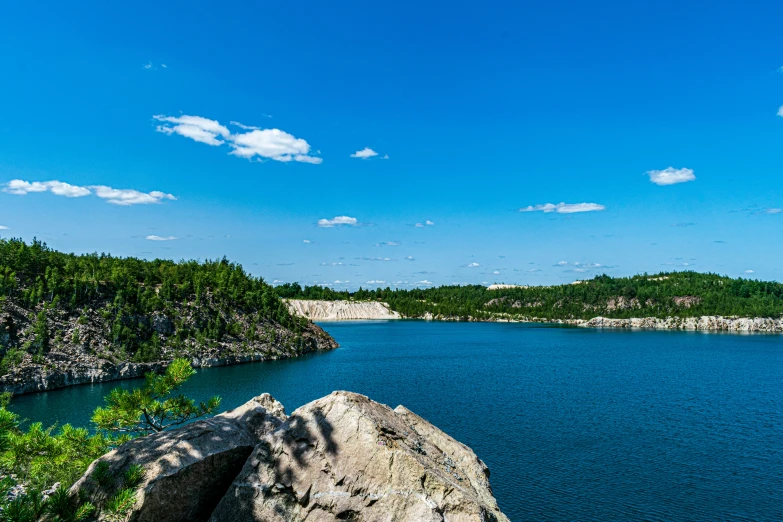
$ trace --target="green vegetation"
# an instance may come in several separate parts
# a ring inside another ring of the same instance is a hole
[[[757,317],[780,317],[783,312],[783,284],[744,279],[734,279],[717,275],[692,272],[672,272],[650,276],[646,274],[625,278],[614,278],[604,275],[576,284],[490,290],[483,286],[444,286],[430,289],[394,290],[389,288],[372,290],[360,289],[356,292],[338,291],[316,286],[302,287],[296,283],[276,287],[279,296],[286,298],[337,300],[335,299],[378,300],[388,303],[392,309],[407,317],[421,317],[428,313],[445,317],[488,319],[494,317],[509,317],[551,319],[587,319],[597,316],[620,318],[641,317],[686,317],[706,315]]]
[[[199,355],[202,349],[221,350],[228,345],[238,354],[242,345],[246,352],[267,347],[270,339],[287,348],[297,349],[308,322],[291,315],[272,287],[262,279],[248,275],[241,266],[223,259],[205,262],[156,260],[150,261],[99,254],[76,255],[58,252],[35,240],[30,245],[19,239],[0,239],[0,376],[26,359],[43,366],[51,350],[69,348],[111,360],[143,362],[173,359],[177,356]]]
[[[43,428],[41,423],[33,423],[25,431],[21,428],[18,416],[7,410],[9,394],[0,394],[0,522],[32,522],[38,520],[74,522],[86,519],[99,508],[109,520],[125,520],[135,501],[135,488],[144,479],[145,471],[140,465],[130,465],[120,478],[110,474],[108,462],[99,461],[91,475],[104,491],[115,491],[100,507],[68,494],[68,490],[84,473],[94,460],[133,437],[159,431],[214,412],[220,403],[217,397],[197,406],[193,400],[182,395],[170,397],[194,372],[187,360],[174,360],[164,375],[148,374],[146,383],[142,388],[129,391],[114,389],[106,399],[107,407],[97,409],[93,417],[98,432],[91,433],[86,429],[66,426]]]
[[[219,407],[220,398],[216,396],[204,403],[196,404],[194,400],[182,395],[172,396],[195,372],[190,363],[184,359],[176,359],[170,364],[163,375],[147,374],[145,386],[130,391],[116,387],[105,399],[106,407],[96,409],[92,419],[99,430],[117,433],[139,434],[144,435],[162,431],[167,428],[182,424],[192,419],[213,413]]]

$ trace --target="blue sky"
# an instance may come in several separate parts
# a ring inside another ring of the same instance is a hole
[[[5,60],[0,100],[0,236],[42,239],[59,250],[176,259],[229,257],[267,280],[327,284],[339,288],[497,282],[553,285],[604,273],[618,275],[688,269],[780,281],[782,211],[783,115],[783,4],[772,2],[713,2],[708,8],[689,2],[397,2],[393,3],[323,2],[165,3],[60,2],[12,3],[0,7],[0,46]]]

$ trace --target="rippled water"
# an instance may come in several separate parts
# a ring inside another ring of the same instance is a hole
[[[327,323],[323,325],[342,345],[336,351],[290,360],[201,370],[185,391],[198,397],[220,394],[227,409],[268,390],[290,410],[337,389],[353,390],[392,406],[403,404],[474,449],[492,470],[491,482],[501,508],[513,520],[677,520],[700,521],[733,520],[783,520],[783,336],[610,331],[517,324],[396,322]],[[138,380],[74,388],[15,398],[11,408],[31,420],[84,423],[111,387],[138,385]]]

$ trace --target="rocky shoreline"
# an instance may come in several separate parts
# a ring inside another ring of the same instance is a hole
[[[713,331],[738,332],[761,332],[776,333],[783,332],[783,319],[710,316],[684,318],[676,317],[669,317],[664,319],[651,317],[641,318],[618,319],[598,317],[585,321],[571,323],[580,326],[595,328],[620,328],[643,329],[670,330]]]
[[[426,313],[425,316],[417,319],[429,321],[506,322],[559,324],[590,328],[632,329],[645,330],[675,330],[721,332],[736,332],[783,333],[783,319],[714,316],[657,318],[653,317],[631,318],[609,318],[598,316],[588,320],[582,319],[564,319],[526,318],[503,316],[497,316],[486,318],[443,316],[435,316]]]
[[[113,362],[105,360],[99,360],[92,364],[75,364],[62,369],[55,369],[34,365],[23,366],[10,375],[0,377],[0,391],[10,392],[14,395],[19,395],[53,390],[77,385],[90,384],[138,378],[151,371],[160,373],[168,366],[169,360],[151,363]],[[307,350],[299,353],[272,355],[265,353],[257,353],[246,355],[237,355],[225,357],[190,357],[193,368],[205,368],[289,358],[311,352],[316,350]],[[337,346],[333,345],[322,349],[331,349]]]
[[[404,319],[453,322],[522,322],[560,324],[591,328],[710,331],[733,332],[756,332],[783,333],[783,319],[767,318],[709,316],[687,317],[665,317],[613,318],[598,316],[588,319],[554,319],[531,317],[505,313],[492,313],[485,317],[441,315],[428,312],[418,317],[406,317],[390,309],[387,303],[375,301],[330,301],[285,299],[291,313],[316,321],[338,321]]]
[[[239,310],[227,316],[236,326],[236,330],[222,335],[220,340],[189,338],[177,341],[178,326],[185,329],[204,319],[197,315],[206,311],[183,307],[172,310],[169,314],[157,313],[137,319],[149,325],[158,340],[158,352],[147,362],[134,361],[112,337],[112,326],[98,307],[73,313],[57,308],[29,309],[9,300],[0,302],[0,347],[5,353],[4,361],[10,358],[9,353],[15,353],[17,359],[10,363],[1,362],[0,390],[17,395],[51,390],[76,385],[137,378],[151,371],[162,371],[174,358],[187,358],[195,368],[209,367],[288,358],[316,351],[334,349],[337,345],[333,338],[312,322],[307,322],[298,333],[272,321],[255,323],[251,315]],[[41,348],[37,355],[29,346],[41,343],[35,327],[45,323],[47,349]]]

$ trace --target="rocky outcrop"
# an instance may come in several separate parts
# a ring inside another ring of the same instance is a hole
[[[679,330],[723,331],[740,332],[783,332],[783,319],[765,318],[738,318],[715,316],[688,317],[687,318],[671,317],[661,319],[653,317],[620,319],[598,317],[585,321],[573,321],[572,324],[588,327],[615,328],[633,328]]]
[[[196,368],[293,357],[309,352],[337,348],[337,343],[319,326],[309,322],[298,334],[272,321],[257,323],[247,314],[237,311],[233,316],[235,331],[224,335],[219,339],[177,338],[176,321],[183,328],[194,328],[206,311],[183,306],[178,315],[168,316],[158,312],[146,317],[133,317],[134,321],[148,325],[157,337],[159,349],[152,362],[131,362],[128,354],[119,349],[113,339],[111,322],[100,309],[84,309],[75,314],[55,307],[38,310],[28,309],[10,300],[0,301],[0,353],[5,354],[4,363],[10,359],[9,353],[14,353],[17,359],[3,367],[0,377],[0,391],[9,391],[16,395],[55,389],[68,386],[140,377],[150,371],[161,371],[174,357],[187,357]],[[41,346],[35,326],[41,313],[44,317],[48,334],[47,347]]]
[[[375,301],[344,301],[302,300],[290,299],[286,301],[291,313],[315,321],[373,320],[400,319],[400,314],[389,309],[388,304]]]
[[[671,299],[677,307],[689,308],[696,305],[700,304],[702,300],[699,296],[676,296]]]
[[[258,445],[211,518],[212,522],[237,521],[294,522],[308,520],[330,521],[349,520],[426,521],[506,521],[506,517],[500,512],[489,485],[489,471],[471,450],[401,406],[394,410],[360,395],[346,392],[336,392],[295,411],[287,421]]]
[[[93,462],[84,475],[70,490],[71,495],[83,501],[89,501],[100,508],[122,488],[128,487],[126,476],[132,467],[141,466],[143,474],[137,483],[130,486],[136,500],[121,520],[138,522],[195,521],[207,520],[211,513],[244,465],[249,455],[265,435],[278,428],[286,418],[283,406],[268,395],[264,394],[233,410],[205,420],[198,421],[176,430],[163,432],[133,440]],[[107,508],[97,513],[97,520],[115,520]]]
[[[637,298],[632,298],[628,299],[622,296],[618,296],[607,300],[606,309],[610,311],[619,310],[629,309],[634,308],[641,308],[641,304]]]
[[[277,522],[323,521],[508,522],[492,495],[487,468],[470,449],[400,405],[395,410],[357,394],[339,391],[303,406],[286,418],[282,405],[265,394],[235,410],[173,430],[132,441],[95,461],[71,490],[72,496],[91,500],[97,507],[96,520],[110,520],[106,500],[122,486],[121,478],[113,482],[105,477],[121,477],[134,466],[142,466],[146,474],[133,488],[135,500],[123,520],[134,521],[178,522],[193,521],[229,522],[252,521]]]

